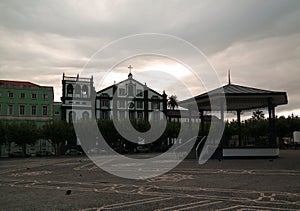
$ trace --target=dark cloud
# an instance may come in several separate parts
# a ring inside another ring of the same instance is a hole
[[[164,33],[174,35],[186,40],[205,53],[211,63],[219,74],[221,83],[226,83],[228,68],[232,70],[232,80],[237,83],[266,89],[287,91],[289,96],[289,105],[278,109],[283,111],[300,110],[299,84],[300,48],[300,28],[298,27],[300,18],[300,3],[296,0],[282,1],[278,0],[270,1],[235,1],[231,0],[213,1],[181,1],[177,0],[159,1],[143,1],[139,0],[123,1],[27,1],[5,0],[0,2],[0,78],[6,79],[27,80],[55,87],[56,100],[60,98],[60,79],[63,72],[70,74],[82,73],[86,75],[97,74],[101,76],[111,68],[111,63],[122,55],[128,53],[129,49],[140,48],[144,46],[157,46],[174,49],[175,53],[184,55],[188,58],[190,63],[201,63],[196,56],[190,54],[183,48],[177,49],[165,42],[159,43],[138,42],[123,46],[117,51],[116,55],[105,58],[91,58],[94,53],[109,43],[119,38],[133,34],[151,32]],[[137,70],[158,63],[168,63],[167,59],[160,59],[145,56],[130,60]],[[189,85],[194,94],[207,90],[191,75],[185,75],[180,79]],[[156,85],[158,80],[152,79],[148,81],[158,88],[169,89],[169,93],[174,94],[178,93],[179,98],[184,98],[184,92],[180,89],[176,89],[175,82],[169,81],[165,87]],[[122,63],[115,69],[126,77],[127,65],[126,61],[117,61]],[[83,67],[92,59],[94,60],[83,72]]]

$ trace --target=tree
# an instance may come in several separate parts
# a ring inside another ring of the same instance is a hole
[[[9,152],[10,154],[11,143],[13,142],[17,145],[22,147],[22,152],[24,157],[26,154],[26,144],[34,144],[38,138],[38,129],[35,124],[30,123],[26,122],[21,122],[23,123],[12,123],[8,125],[7,130],[7,139],[9,146]]]
[[[177,96],[175,95],[171,95],[168,100],[167,104],[170,109],[171,107],[173,111],[175,108],[176,107],[178,107],[177,98]]]
[[[73,138],[72,135],[73,135],[71,131],[71,125],[73,129],[73,127],[72,125],[61,121],[53,121],[43,126],[42,131],[42,136],[43,138],[51,141],[51,143],[55,150],[55,154],[60,154],[60,145],[66,141],[67,140],[69,140]]]
[[[7,141],[6,136],[7,131],[6,129],[6,125],[4,125],[0,120],[0,157],[1,159],[2,146],[4,143],[5,145]]]
[[[265,115],[264,117],[265,113],[264,115],[263,111],[259,110],[255,110],[257,111],[254,111],[252,116],[251,119],[254,120],[260,120],[265,119]]]

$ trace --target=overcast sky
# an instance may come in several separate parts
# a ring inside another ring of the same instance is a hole
[[[112,42],[123,37],[143,33],[160,33],[172,35],[185,40],[201,50],[217,73],[221,84],[227,84],[227,72],[230,68],[232,83],[277,91],[287,91],[289,104],[276,109],[281,114],[300,114],[300,1],[283,1],[279,0],[265,1],[258,0],[244,1],[182,1],[143,1],[139,0],[121,1],[102,0],[88,1],[64,1],[58,0],[28,1],[1,0],[0,8],[0,79],[30,81],[42,85],[53,86],[55,90],[55,100],[59,100],[61,95],[61,80],[63,72],[67,75],[74,76],[78,73],[83,73],[83,68],[97,51]],[[111,77],[106,77],[102,84],[95,79],[95,85],[97,90],[118,81],[126,79],[128,72],[127,65],[131,64],[135,67],[132,71],[135,77],[161,93],[165,89],[168,95],[176,94],[181,101],[186,96],[180,87],[175,85],[179,82],[186,83],[195,95],[206,91],[201,84],[197,83],[184,65],[167,58],[156,56],[139,56],[126,61],[118,61],[118,54],[129,53],[134,48],[153,45],[149,42],[139,42],[136,46],[115,52],[115,57],[99,59],[90,70],[85,72],[90,74],[105,73],[111,68],[109,60],[117,64]],[[137,74],[148,68],[168,72],[172,72],[173,76],[166,79],[161,74],[143,75]],[[197,66],[197,57],[189,61]],[[186,51],[182,50],[180,54],[184,55]],[[192,58],[193,54],[184,56]]]

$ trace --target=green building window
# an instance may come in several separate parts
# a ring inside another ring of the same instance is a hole
[[[48,106],[43,106],[43,116],[47,116],[48,114]]]
[[[32,93],[32,99],[36,99],[37,97],[36,93]]]
[[[43,97],[46,101],[48,98],[48,94],[44,94]]]
[[[9,98],[13,98],[14,97],[14,93],[12,92],[8,92],[8,96]]]
[[[8,105],[8,115],[13,115],[13,105]]]
[[[22,116],[25,114],[25,106],[24,105],[20,105],[19,108],[19,115]]]
[[[20,98],[25,98],[25,93],[20,93]]]
[[[31,114],[32,116],[36,116],[36,106],[32,106],[31,109]]]

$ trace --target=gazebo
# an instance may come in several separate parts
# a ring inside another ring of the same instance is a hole
[[[218,109],[221,114],[220,120],[224,123],[224,112],[235,112],[237,116],[238,132],[238,143],[234,146],[228,145],[228,140],[222,139],[218,147],[222,154],[222,157],[247,156],[279,156],[279,148],[276,142],[275,125],[275,109],[277,106],[287,104],[288,101],[286,92],[282,92],[260,89],[238,85],[230,83],[230,78],[228,84],[208,92],[180,102],[180,106],[191,108],[192,103],[196,101],[201,120],[201,131],[204,136],[204,112],[214,110],[217,108],[211,109],[211,101],[217,102],[219,98],[221,103]],[[248,146],[243,145],[241,125],[241,115],[242,111],[247,111],[262,108],[268,108],[268,113],[269,131],[268,140],[265,145],[255,146],[256,145]],[[222,106],[223,100],[225,96],[226,106]]]

